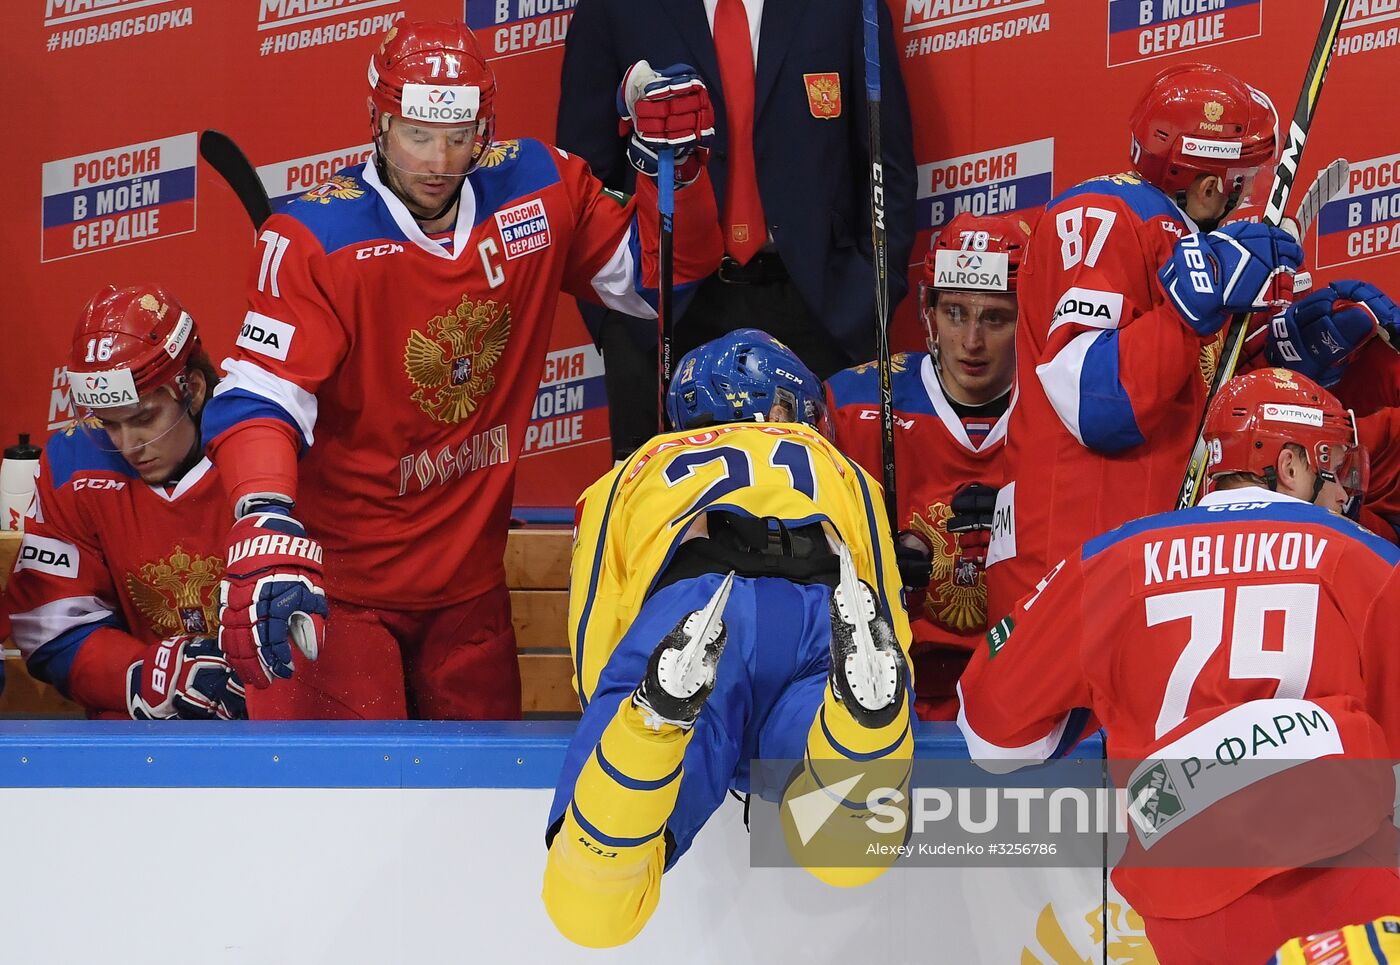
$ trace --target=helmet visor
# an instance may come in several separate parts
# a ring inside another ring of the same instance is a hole
[[[188,419],[194,419],[191,394],[175,381],[142,394],[136,403],[115,407],[75,406],[77,413],[76,426],[98,450],[115,454],[129,461],[132,455],[142,450],[157,448]]]

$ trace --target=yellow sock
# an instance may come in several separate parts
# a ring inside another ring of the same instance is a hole
[[[682,777],[681,763],[691,734],[669,724],[656,731],[648,728],[630,699],[625,699],[581,771],[561,827],[549,850],[542,893],[549,915],[563,935],[587,947],[608,947],[626,943],[642,929],[657,904],[665,858],[665,825],[675,805]]]
[[[864,884],[880,876],[898,856],[892,847],[903,843],[904,834],[878,829],[895,827],[895,812],[902,812],[899,828],[907,827],[909,776],[913,753],[913,739],[908,710],[882,728],[867,728],[858,723],[827,687],[821,706],[809,731],[806,754],[801,773],[785,792],[782,812],[789,848],[814,876],[834,886],[851,887]],[[810,793],[838,796],[841,801],[815,834],[803,843],[789,803]],[[899,792],[876,799],[880,811],[871,807],[871,792],[887,787]]]

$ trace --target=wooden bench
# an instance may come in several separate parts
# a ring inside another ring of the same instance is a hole
[[[571,683],[571,664],[567,639],[568,577],[572,531],[566,527],[526,527],[510,532],[505,560],[507,583],[511,590],[513,620],[520,654],[523,706],[527,718],[578,716],[579,705]],[[83,711],[52,688],[31,678],[11,641],[4,642],[6,687],[0,699],[0,716],[49,717],[81,717]],[[0,532],[0,590],[6,585],[21,539],[16,533]]]

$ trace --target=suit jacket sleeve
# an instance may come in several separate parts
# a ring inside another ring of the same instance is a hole
[[[625,141],[618,133],[618,117],[615,106],[616,91],[626,66],[620,62],[605,0],[580,0],[570,22],[560,79],[560,94],[556,136],[556,145],[586,160],[595,176],[611,189],[631,192],[631,169],[626,157]]]

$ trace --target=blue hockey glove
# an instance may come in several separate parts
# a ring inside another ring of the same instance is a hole
[[[1270,364],[1296,370],[1328,388],[1339,382],[1352,358],[1380,329],[1400,338],[1400,311],[1392,300],[1374,286],[1360,281],[1344,280],[1334,282],[1308,295],[1272,320],[1269,328],[1266,358]]]
[[[1198,233],[1182,238],[1158,273],[1164,291],[1186,324],[1200,335],[1210,336],[1221,330],[1233,313],[1247,313],[1286,306],[1291,300],[1294,273],[1302,261],[1302,249],[1286,231],[1268,225],[1237,221],[1208,234]]]

